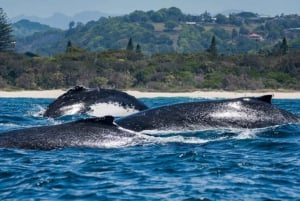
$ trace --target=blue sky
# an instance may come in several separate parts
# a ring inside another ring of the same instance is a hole
[[[99,11],[110,14],[126,14],[136,10],[157,10],[161,8],[171,7],[174,6],[180,8],[185,13],[198,14],[207,11],[214,14],[233,9],[234,10],[240,10],[249,11],[261,14],[271,15],[272,16],[283,13],[286,14],[300,14],[300,0],[0,0],[0,7],[2,7],[9,17],[14,17],[20,15],[46,17],[50,17],[53,13],[58,12],[71,16],[82,11]]]

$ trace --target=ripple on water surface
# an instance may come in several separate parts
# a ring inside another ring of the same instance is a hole
[[[128,146],[101,148],[72,148],[47,151],[34,151],[10,149],[0,149],[0,200],[143,200],[232,200],[233,197],[237,200],[297,200],[300,196],[300,160],[299,156],[300,144],[300,125],[287,125],[259,130],[208,130],[185,133],[164,133],[147,135],[146,139]],[[66,117],[56,120],[43,118],[33,115],[39,111],[39,107],[44,108],[52,100],[46,99],[0,99],[0,133],[8,130],[39,125],[48,125],[66,122],[79,117]],[[275,104],[294,113],[300,114],[300,100],[275,100]],[[149,106],[186,101],[193,101],[192,99],[159,98],[155,99],[143,99]]]

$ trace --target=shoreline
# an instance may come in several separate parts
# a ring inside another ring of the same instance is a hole
[[[226,91],[205,91],[183,92],[145,92],[130,90],[128,90],[123,92],[125,92],[137,98],[144,98],[167,97],[179,97],[202,98],[234,98],[250,96],[260,96],[268,94],[272,94],[274,99],[300,99],[300,91],[267,91],[263,92],[259,91],[230,91],[232,92]],[[56,98],[66,92],[67,90],[57,89],[59,90],[34,90],[12,91],[0,91],[0,98]]]

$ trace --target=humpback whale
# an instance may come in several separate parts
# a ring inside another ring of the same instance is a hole
[[[121,146],[131,142],[138,137],[136,134],[118,128],[113,122],[114,119],[111,115],[99,118],[92,118],[80,120],[73,122],[56,125],[35,127],[15,130],[0,134],[0,148],[7,148],[30,149],[47,150],[70,147],[106,147],[113,144],[119,143]]]
[[[76,86],[65,93],[59,97],[53,102],[49,105],[43,115],[45,117],[50,117],[54,118],[66,115],[87,114],[98,117],[109,115],[118,117],[134,113],[148,108],[145,104],[141,102],[134,97],[124,92],[119,91],[111,89],[98,89],[100,88],[91,89],[80,86]]]
[[[292,123],[300,123],[300,118],[293,114],[276,107],[271,103],[272,95],[267,95],[259,97],[248,97],[233,99],[217,100],[198,102],[181,103],[163,106],[146,110],[118,119],[114,122],[121,127],[138,132],[143,131],[155,130],[158,131],[176,131],[201,130],[211,128],[248,128],[250,129],[267,127]]]
[[[205,101],[183,103],[173,104],[145,110],[128,116],[117,119],[111,116],[107,116],[99,118],[93,118],[85,119],[59,125],[45,126],[35,127],[11,131],[0,134],[0,148],[7,148],[36,149],[46,150],[67,147],[106,147],[111,143],[120,143],[123,145],[130,143],[136,143],[136,139],[145,139],[145,135],[141,135],[137,133],[142,131],[146,132],[150,130],[161,131],[176,131],[180,132],[189,131],[196,131],[213,128],[235,128],[246,129],[262,128],[293,123],[300,123],[300,118],[289,112],[276,107],[271,103],[272,95],[258,97],[248,97],[232,99]]]

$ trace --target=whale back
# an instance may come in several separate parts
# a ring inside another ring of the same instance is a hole
[[[119,126],[136,131],[155,130],[174,130],[178,131],[195,130],[201,130],[209,128],[260,128],[284,124],[300,122],[300,118],[286,111],[280,109],[271,104],[272,96],[270,95],[259,97],[248,97],[233,99],[183,103],[174,104],[150,109],[116,120],[116,122]]]
[[[73,122],[57,125],[35,127],[15,130],[0,134],[0,148],[8,148],[31,149],[48,150],[61,148],[68,147],[102,147],[108,146],[112,143],[114,144],[118,143],[122,144],[127,140],[135,137],[134,133],[130,133],[126,131],[119,129],[114,123],[114,118],[111,116],[105,116],[107,117],[83,119]]]
[[[99,88],[91,89],[80,86],[76,86],[65,93],[59,97],[48,106],[44,114],[45,117],[51,117],[56,118],[65,115],[86,114],[90,114],[99,117],[109,115],[118,116],[122,116],[134,113],[148,108],[145,104],[138,100],[134,97],[124,92],[112,89],[101,89]]]

